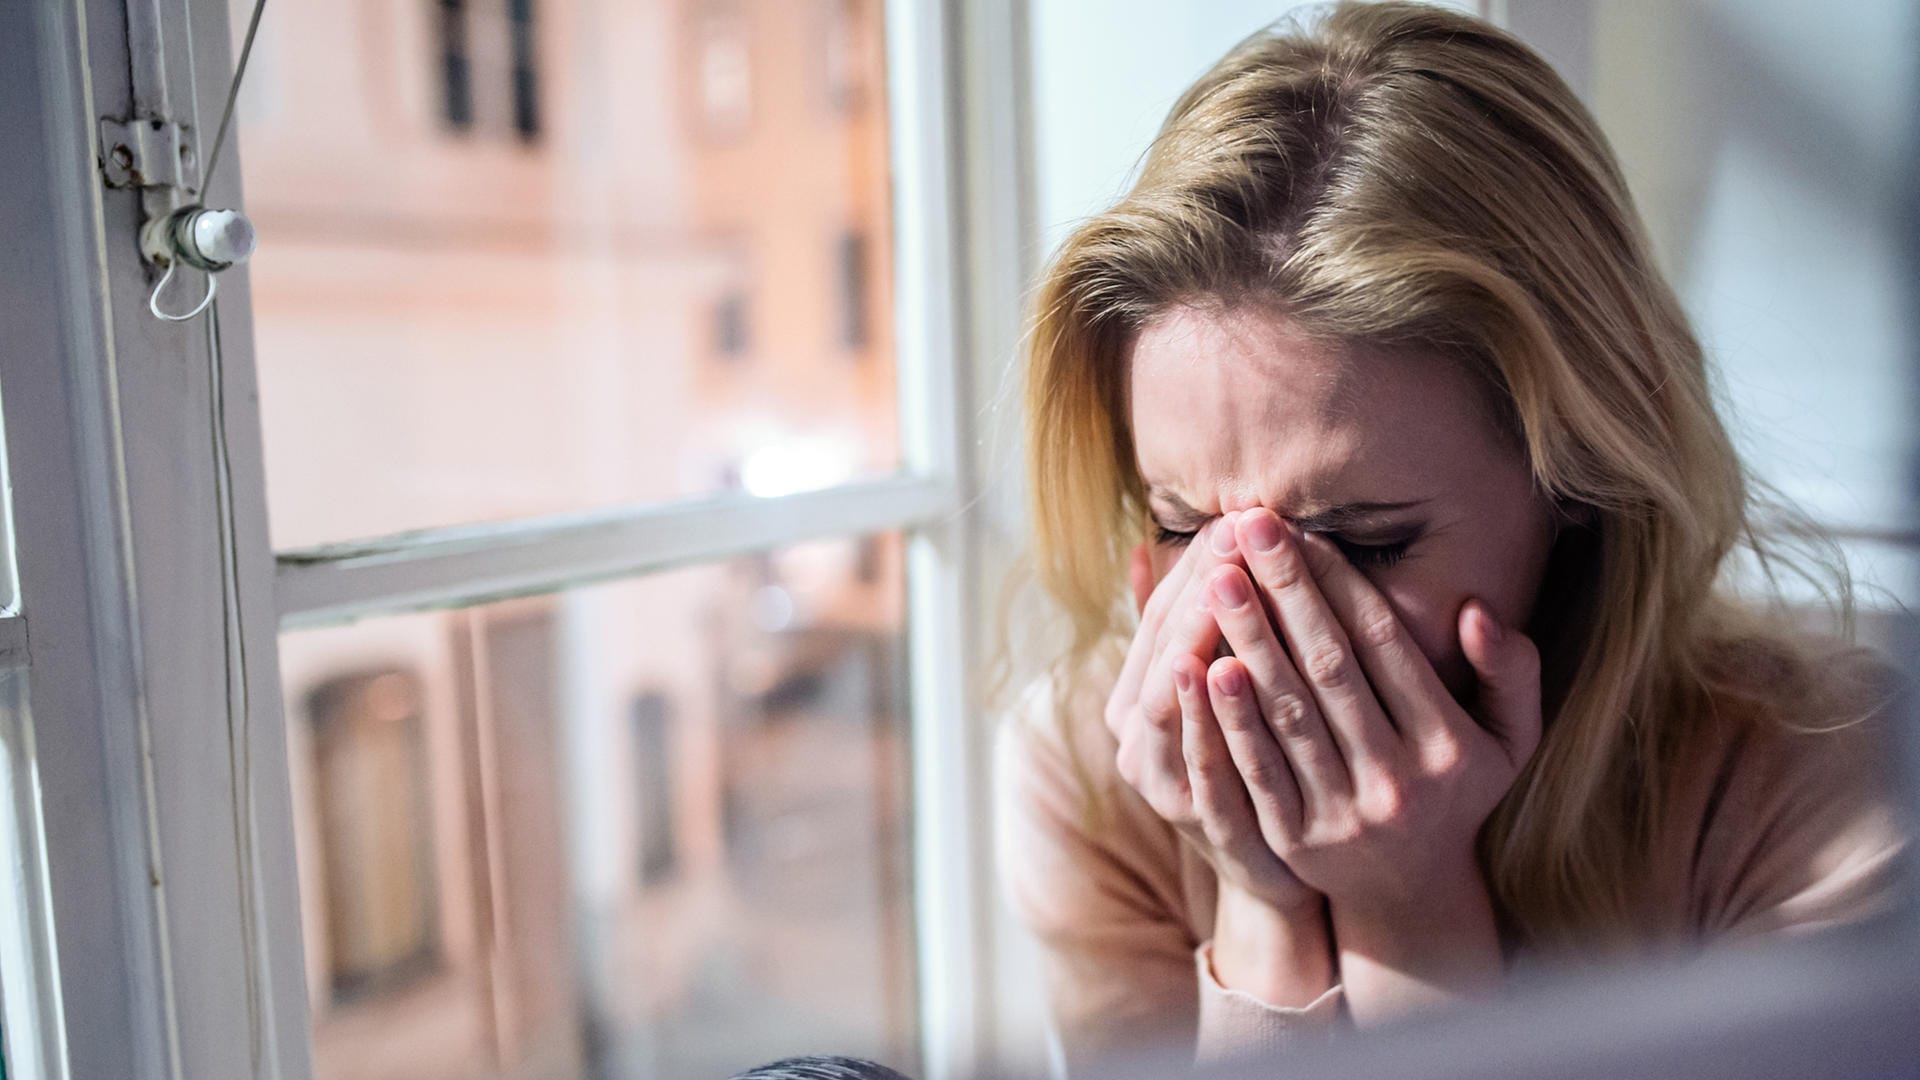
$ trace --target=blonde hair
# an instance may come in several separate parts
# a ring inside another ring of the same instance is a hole
[[[1322,341],[1407,347],[1460,360],[1480,376],[1543,493],[1591,524],[1562,533],[1550,566],[1533,632],[1542,651],[1547,729],[1539,750],[1481,832],[1481,858],[1509,927],[1538,945],[1629,940],[1636,868],[1662,818],[1671,766],[1690,733],[1714,713],[1830,718],[1858,703],[1838,700],[1818,642],[1771,609],[1738,600],[1720,579],[1731,552],[1744,549],[1767,573],[1809,565],[1764,539],[1755,495],[1718,416],[1703,353],[1652,255],[1623,179],[1598,126],[1548,64],[1508,34],[1468,16],[1412,3],[1340,4],[1315,31],[1267,29],[1237,46],[1178,100],[1128,194],[1068,236],[1039,284],[1025,390],[1035,573],[1074,624],[1069,670],[1130,628],[1125,562],[1148,517],[1126,418],[1126,355],[1134,334],[1173,305],[1262,305]],[[1806,577],[1830,582],[1844,616],[1851,617],[1844,566],[1810,566]]]

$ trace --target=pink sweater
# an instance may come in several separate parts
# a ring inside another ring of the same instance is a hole
[[[1119,776],[1113,765],[1115,744],[1100,718],[1118,656],[1107,658],[1072,699],[1070,736],[1055,714],[1051,687],[1035,686],[998,732],[997,759],[998,844],[1003,884],[1013,907],[1042,944],[1053,1024],[1073,1076],[1100,1075],[1091,1065],[1105,1056],[1174,1043],[1193,1047],[1198,1061],[1279,1050],[1300,1038],[1323,1038],[1343,1025],[1339,986],[1304,1008],[1277,1008],[1217,983],[1208,962],[1216,889],[1214,872]],[[1770,933],[1809,930],[1864,918],[1885,909],[1895,899],[1900,836],[1884,763],[1891,757],[1874,727],[1862,724],[1837,734],[1801,735],[1729,720],[1709,730],[1698,753],[1688,755],[1669,834],[1659,841],[1641,920],[1649,948],[1680,947]],[[1103,815],[1090,823],[1083,810],[1083,778],[1099,792]]]

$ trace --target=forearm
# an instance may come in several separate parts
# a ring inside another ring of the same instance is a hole
[[[1337,948],[1338,968],[1351,1017],[1357,1026],[1495,993],[1504,980],[1504,966],[1491,899],[1477,871],[1452,882],[1437,883],[1416,902],[1390,904],[1334,903],[1329,916]]]
[[[1306,1006],[1322,995],[1334,984],[1335,968],[1331,934],[1324,901],[1317,899],[1294,910],[1283,911],[1223,882],[1215,913],[1212,953],[1214,977],[1227,989],[1245,992],[1272,1006],[1287,1008]]]

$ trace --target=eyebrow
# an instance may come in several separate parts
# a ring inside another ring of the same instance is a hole
[[[1428,500],[1407,501],[1360,501],[1333,505],[1290,518],[1303,532],[1336,532],[1362,522],[1369,517],[1415,508]],[[1176,531],[1194,531],[1216,516],[1196,510],[1178,495],[1165,488],[1155,487],[1149,489],[1149,498],[1164,503],[1167,514],[1160,524]]]

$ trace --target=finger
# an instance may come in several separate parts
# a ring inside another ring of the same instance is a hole
[[[1157,657],[1168,614],[1186,594],[1198,564],[1211,556],[1210,540],[1217,523],[1211,523],[1203,527],[1163,578],[1151,588],[1149,597],[1141,610],[1140,623],[1134,637],[1135,647],[1130,651],[1116,688],[1130,690],[1129,699],[1137,696],[1137,687],[1151,661]],[[1136,580],[1133,584],[1137,595],[1138,585]]]
[[[1481,723],[1506,749],[1510,760],[1516,764],[1526,761],[1537,747],[1541,732],[1540,660],[1536,646],[1525,635],[1502,625],[1482,601],[1474,600],[1463,606],[1459,624],[1463,652],[1478,676],[1479,687],[1476,705]]]
[[[1292,764],[1272,734],[1258,704],[1249,670],[1237,656],[1217,659],[1208,671],[1208,701],[1269,849],[1284,852],[1302,832],[1310,798],[1306,796]]]
[[[1194,660],[1203,668],[1210,661],[1221,638],[1219,626],[1210,607],[1202,595],[1194,598],[1174,620],[1159,657],[1144,680],[1139,699],[1141,711],[1150,717],[1178,716],[1179,705],[1173,673],[1175,665],[1184,660]]]
[[[1201,529],[1183,557],[1187,572],[1180,590],[1168,603],[1143,676],[1138,698],[1161,710],[1177,708],[1172,685],[1171,662],[1184,652],[1202,656],[1202,663],[1212,660],[1212,652],[1220,640],[1205,599],[1206,573],[1225,559],[1239,560],[1239,551],[1231,527],[1231,513]],[[1198,610],[1205,618],[1195,616]]]
[[[1191,658],[1184,658],[1173,667],[1181,707],[1184,762],[1195,816],[1199,819],[1209,841],[1230,856],[1243,857],[1263,842],[1261,825],[1209,702],[1206,667]]]
[[[1196,558],[1191,544],[1163,579],[1152,588],[1147,601],[1142,608],[1140,625],[1136,629],[1109,700],[1127,707],[1137,702],[1149,667],[1159,658],[1165,618],[1192,578]],[[1118,727],[1126,715],[1125,708],[1109,709],[1105,717],[1109,730],[1119,739],[1122,734]],[[1132,583],[1137,593],[1139,584],[1136,578]]]
[[[1246,573],[1238,567],[1218,567],[1210,576],[1216,621],[1251,680],[1252,695],[1269,742],[1285,753],[1308,809],[1331,805],[1329,801],[1352,794],[1349,769],[1309,690],[1282,647]],[[1216,714],[1226,715],[1216,702]]]
[[[1426,744],[1453,735],[1453,725],[1464,717],[1427,659],[1383,594],[1332,545],[1318,538],[1309,538],[1303,547],[1307,564],[1320,586],[1322,595],[1346,634],[1367,680],[1392,725],[1404,739]],[[1253,530],[1243,525],[1243,533]]]
[[[1362,670],[1345,633],[1328,604],[1308,564],[1304,539],[1296,528],[1263,511],[1247,523],[1246,562],[1276,614],[1281,636],[1331,731],[1356,782],[1372,767],[1389,767],[1399,755],[1399,740]]]

